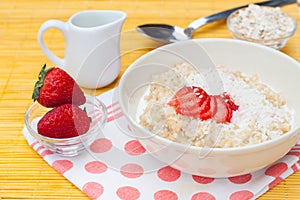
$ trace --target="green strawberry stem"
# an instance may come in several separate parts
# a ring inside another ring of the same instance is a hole
[[[38,80],[35,84],[32,96],[32,99],[35,101],[39,98],[40,90],[41,87],[43,87],[45,78],[47,73],[53,69],[53,68],[46,69],[46,65],[45,63],[41,70],[38,76]]]

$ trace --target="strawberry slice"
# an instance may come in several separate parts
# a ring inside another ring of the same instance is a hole
[[[226,122],[230,122],[232,117],[233,111],[227,103],[227,105],[228,111],[226,119]],[[225,100],[225,102],[226,102],[226,101]]]
[[[208,96],[206,100],[200,107],[200,119],[202,120],[206,120],[211,118],[212,117],[211,106],[211,105],[213,102],[210,96]]]
[[[210,99],[210,108],[207,112],[200,114],[200,117],[202,120],[206,120],[211,118],[215,115],[217,111],[217,107],[216,98],[215,96],[211,96],[209,97]]]
[[[200,108],[200,114],[202,114],[208,112],[210,109],[210,103],[211,99],[208,95],[206,99],[202,104],[199,104]]]
[[[210,110],[212,114],[213,117],[215,115],[217,111],[217,107],[216,98],[215,96],[211,96],[211,102],[210,106],[211,106]]]
[[[177,109],[180,114],[183,114],[184,111],[191,110],[191,111],[195,109],[199,108],[199,100],[195,94],[194,93],[190,93],[188,94],[184,94],[186,95],[177,98],[177,100],[178,104]]]
[[[212,118],[212,117],[215,113],[216,109],[216,102],[214,97],[212,96],[209,97],[210,101],[209,108],[206,112],[201,112],[200,115],[200,119],[205,120]]]
[[[202,113],[207,112],[210,108],[210,99],[207,93],[201,88],[193,86],[189,87],[184,87],[182,88],[178,91],[176,93],[171,101],[169,101],[168,105],[171,106],[175,107],[176,114],[180,114],[192,117],[196,119],[200,119],[200,113]]]
[[[176,92],[176,93],[173,98],[168,104],[170,106],[175,106],[175,107],[180,105],[179,99],[186,95],[187,94],[193,93],[193,89],[190,87],[184,87],[182,88]]]
[[[199,105],[201,105],[205,102],[203,101],[206,101],[209,96],[202,88],[194,86],[192,86],[193,92],[198,98],[199,100]]]
[[[230,109],[234,111],[238,110],[239,106],[234,103],[228,93],[224,92],[223,95],[223,99],[224,97],[225,101],[230,108]]]
[[[195,109],[189,108],[191,109],[184,109],[178,108],[176,109],[176,113],[179,114],[186,116],[189,116],[195,119],[199,119],[199,107],[195,107]]]
[[[228,116],[229,110],[227,105],[223,98],[221,96],[217,95],[216,97],[215,95],[216,105],[217,105],[216,108],[216,112],[214,116],[213,115],[213,119],[217,122],[215,123],[223,123],[227,122],[228,118]]]

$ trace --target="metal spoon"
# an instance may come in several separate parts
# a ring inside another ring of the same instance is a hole
[[[198,19],[189,24],[187,28],[183,28],[166,24],[146,24],[138,26],[136,30],[145,36],[154,40],[167,43],[182,41],[191,39],[193,34],[195,30],[207,24],[218,20],[225,19],[233,12],[239,9],[247,7],[249,5],[241,6],[227,10],[214,14],[204,17]],[[276,7],[296,3],[297,0],[272,0],[256,3],[255,4],[262,6],[267,6]]]

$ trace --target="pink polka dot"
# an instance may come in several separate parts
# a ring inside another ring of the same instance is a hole
[[[40,154],[42,158],[43,156],[43,158],[48,155],[55,154],[50,150],[47,149]]]
[[[142,146],[138,140],[132,140],[128,142],[127,142],[124,147],[125,151],[130,155],[138,155],[142,154],[146,151],[144,147]]]
[[[194,194],[191,199],[192,200],[213,200],[217,199],[211,194],[206,192],[201,192]]]
[[[37,148],[36,149],[37,152],[43,149],[45,149],[45,147],[44,146],[40,146]]]
[[[202,184],[208,184],[214,181],[216,179],[212,178],[205,177],[193,175],[192,177],[195,182]]]
[[[90,173],[95,174],[99,174],[104,172],[108,169],[107,168],[106,164],[103,163],[99,161],[94,161],[87,163],[85,166],[85,170]]]
[[[167,167],[164,167],[158,170],[157,174],[160,179],[167,182],[171,182],[175,181],[180,177],[181,173],[180,171],[169,166],[165,166]]]
[[[64,174],[65,172],[70,170],[73,166],[73,163],[71,161],[67,160],[57,160],[52,163],[52,167],[57,170],[60,174]]]
[[[228,178],[230,182],[237,184],[244,184],[250,181],[252,177],[252,175],[250,174],[244,174],[246,175],[242,175]]]
[[[284,179],[280,178],[282,177],[277,177],[276,179],[269,184],[269,189],[273,188],[275,186]]]
[[[37,140],[31,144],[31,147],[33,147],[38,144],[39,144],[39,141]]]
[[[86,194],[92,199],[96,199],[99,198],[102,194],[104,190],[103,186],[100,184],[96,182],[89,182],[87,183],[83,186],[82,191]]]
[[[116,192],[119,198],[123,200],[135,200],[139,198],[140,194],[139,190],[133,187],[129,186],[123,186],[125,187],[120,187]]]
[[[254,196],[255,195],[251,192],[247,190],[243,190],[241,191],[235,192],[230,195],[230,200],[248,200]]]
[[[123,166],[122,166],[120,171],[122,175],[128,178],[137,178],[143,175],[144,170],[143,169],[140,165],[136,164],[127,164]]]
[[[276,177],[274,178],[278,177],[284,172],[288,169],[288,167],[286,163],[285,163],[282,162],[278,163],[268,168],[265,172],[266,175]]]
[[[101,138],[96,140],[91,144],[90,148],[92,152],[97,153],[103,153],[109,151],[112,147],[112,143],[109,139],[103,138]]]
[[[178,196],[175,192],[168,190],[162,190],[155,192],[154,197],[155,200],[178,200]]]

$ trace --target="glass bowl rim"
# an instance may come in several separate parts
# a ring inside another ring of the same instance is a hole
[[[31,104],[29,108],[26,110],[24,118],[25,125],[31,135],[37,139],[42,141],[47,142],[53,143],[58,142],[76,141],[88,136],[92,134],[98,127],[97,125],[96,125],[87,131],[89,132],[84,133],[84,134],[73,137],[67,138],[53,138],[45,136],[42,135],[37,132],[32,126],[29,119],[30,117],[30,112],[34,107],[38,106],[43,107],[43,106],[36,101],[35,102]],[[93,99],[96,103],[96,104],[92,101],[90,101],[90,104],[96,107],[101,107],[101,110],[103,114],[103,119],[99,122],[96,123],[100,125],[102,129],[105,124],[107,119],[107,110],[105,104],[101,101],[95,96],[90,96],[92,95],[84,94],[87,99],[87,100],[83,105],[79,105],[81,106],[85,105],[88,101],[89,100]],[[47,108],[45,107],[43,108],[47,109],[49,109]],[[48,108],[52,109],[54,108]]]

